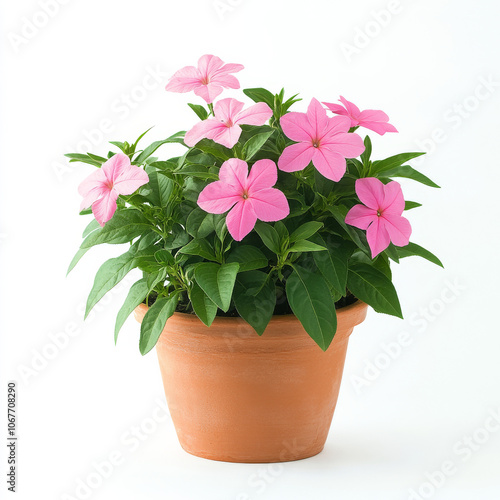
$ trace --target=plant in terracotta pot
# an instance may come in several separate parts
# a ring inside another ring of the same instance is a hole
[[[338,396],[349,335],[364,318],[368,306],[381,313],[402,317],[400,304],[391,279],[390,263],[415,254],[441,266],[436,256],[410,240],[411,226],[404,212],[421,205],[404,199],[401,187],[393,178],[409,178],[435,188],[435,183],[406,163],[423,153],[404,153],[375,161],[370,138],[357,135],[360,127],[381,135],[397,131],[384,112],[360,109],[342,97],[339,104],[312,100],[298,112],[290,108],[301,99],[253,87],[242,91],[253,103],[220,96],[225,89],[239,89],[235,74],[244,68],[238,64],[224,64],[219,58],[205,54],[198,63],[175,72],[166,89],[175,92],[193,92],[207,104],[189,104],[200,120],[189,130],[142,147],[143,135],[134,142],[111,142],[116,149],[101,157],[91,153],[66,155],[71,159],[97,167],[78,187],[82,196],[81,215],[93,214],[70,270],[93,245],[129,243],[128,251],[103,263],[98,271],[86,306],[86,315],[106,293],[136,267],[143,276],[132,285],[116,320],[115,337],[132,311],[141,323],[139,347],[143,356],[156,346],[168,403],[181,445],[190,453],[211,459],[241,462],[287,461],[311,456],[323,450]],[[157,149],[172,142],[186,147],[180,157],[159,156]]]

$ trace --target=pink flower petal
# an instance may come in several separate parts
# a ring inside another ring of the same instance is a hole
[[[400,215],[403,213],[405,206],[405,202],[400,184],[396,181],[392,181],[384,186],[384,199],[383,203],[382,208],[384,214],[391,214]]]
[[[376,210],[371,209],[361,204],[358,204],[351,208],[347,214],[345,220],[346,224],[351,225],[360,229],[366,230],[372,222],[373,222],[378,218]]]
[[[86,197],[94,188],[99,187],[103,187],[108,183],[108,179],[102,169],[98,168],[82,181],[78,187],[78,191],[81,196]]]
[[[314,130],[309,121],[305,113],[290,112],[281,117],[280,122],[282,128],[286,136],[294,141],[309,141],[312,145]]]
[[[260,102],[238,113],[238,114],[235,118],[235,122],[233,123],[252,125],[263,125],[269,120],[273,113],[270,107],[265,103]]]
[[[360,125],[377,133],[380,135],[384,135],[387,132],[398,132],[396,128],[392,125],[388,123],[375,122],[363,121],[364,122],[360,122]]]
[[[88,208],[98,199],[103,196],[108,192],[109,192],[109,188],[104,185],[97,185],[89,190],[83,199],[80,205],[80,211]]]
[[[389,122],[389,116],[384,112],[380,110],[363,110],[359,115],[359,122]]]
[[[352,133],[336,133],[338,134],[326,136],[321,142],[320,147],[326,146],[330,149],[340,154],[346,158],[354,158],[360,155],[365,149],[365,147],[362,139],[358,134]],[[345,117],[336,117],[340,119]]]
[[[223,163],[219,172],[219,177],[220,181],[235,188],[241,197],[247,186],[248,167],[247,163],[240,159],[232,158]]]
[[[326,130],[321,140],[321,144],[328,143],[331,138],[336,135],[340,133],[348,133],[351,126],[351,119],[347,116],[335,116],[330,118],[329,118]],[[348,135],[354,135],[353,133]]]
[[[221,126],[216,133],[207,137],[214,139],[212,140],[230,149],[237,143],[241,135],[242,131],[241,127],[238,125],[229,126]]]
[[[277,181],[278,177],[276,164],[271,160],[267,159],[263,159],[256,162],[251,168],[246,187],[250,195],[254,192],[263,189],[272,187]]]
[[[213,76],[219,76],[220,74],[224,74],[235,73],[240,71],[244,69],[244,66],[240,64],[231,63],[227,63],[221,68],[217,70]]]
[[[114,183],[113,187],[119,194],[124,195],[128,195],[134,193],[140,187],[149,182],[149,178],[147,173],[142,169],[136,166],[130,165],[128,169],[120,174]]]
[[[200,57],[198,61],[198,68],[203,78],[207,78],[210,76],[223,66],[223,62],[218,56],[207,54]]]
[[[384,213],[382,217],[380,217],[381,221],[381,224],[383,224],[393,244],[397,246],[404,246],[408,245],[412,230],[409,221],[405,218],[398,215]]]
[[[208,138],[212,139],[218,134],[222,131],[227,128],[224,124],[217,120],[212,118],[199,122],[190,130],[186,134],[184,140],[185,144],[190,147],[194,147],[198,142],[204,138]]]
[[[226,98],[222,99],[215,104],[214,110],[215,114],[215,118],[226,124],[230,124],[234,122],[238,113],[243,109],[244,103],[232,98]]]
[[[267,222],[280,220],[288,216],[289,212],[289,207],[288,202],[284,194],[280,190],[273,188],[265,188],[253,193],[248,200],[251,204],[258,219]]]
[[[372,177],[357,179],[355,185],[355,189],[358,196],[362,203],[368,207],[375,210],[380,210],[383,206],[385,195],[384,185],[380,180]]]
[[[327,126],[329,118],[327,116],[326,111],[321,104],[317,99],[313,98],[308,106],[307,115],[312,131],[313,138],[319,139],[323,134]]]
[[[129,157],[123,153],[119,153],[114,155],[109,159],[102,165],[101,170],[105,175],[109,183],[113,185],[118,178],[126,171],[130,168],[131,164]]]
[[[226,74],[221,74],[213,77],[212,76],[211,83],[219,85],[225,88],[238,89],[240,88],[240,84],[236,77],[232,75]]]
[[[217,214],[221,214],[227,211],[236,203],[242,200],[241,194],[239,190],[221,181],[216,181],[206,186],[201,192],[198,198],[197,202],[200,207],[207,212]]]
[[[370,247],[372,255],[372,258],[374,258],[388,247],[390,243],[390,238],[385,226],[385,224],[381,221],[381,217],[377,217],[377,219],[368,227],[366,235],[368,243]]]
[[[105,193],[103,197],[94,202],[92,206],[92,211],[96,219],[102,227],[107,221],[111,219],[115,212],[117,207],[116,201],[118,197],[118,193],[114,190],[110,190]]]
[[[342,96],[340,96],[340,101],[345,107],[348,113],[351,118],[359,120],[359,116],[361,113],[360,109],[355,105],[351,102],[347,100]]]
[[[345,116],[349,114],[348,113],[346,109],[342,106],[334,103],[323,102],[324,105],[331,111],[336,114]]]
[[[288,172],[298,171],[304,169],[312,160],[316,149],[310,144],[303,142],[302,142],[286,147],[284,150],[278,161],[278,168],[283,171]]]
[[[232,237],[237,241],[241,241],[254,227],[257,220],[257,217],[249,200],[240,200],[228,214],[226,218],[226,222],[228,230]]]
[[[204,99],[208,103],[212,103],[223,91],[223,87],[215,83],[209,83],[207,84],[202,84],[194,89],[194,93],[198,96]]]
[[[328,146],[322,146],[318,148],[314,148],[314,154],[312,161],[317,170],[325,177],[336,182],[338,182],[343,176],[346,170],[346,162],[345,157],[333,150]]]
[[[193,66],[187,66],[176,72],[171,78],[169,82],[166,87],[167,91],[177,92],[182,93],[191,91],[201,84],[201,76],[199,70]]]

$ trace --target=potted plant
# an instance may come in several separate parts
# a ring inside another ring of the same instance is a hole
[[[391,279],[390,263],[415,254],[441,266],[436,256],[410,241],[411,225],[403,214],[421,204],[404,200],[400,184],[392,178],[409,178],[432,187],[439,187],[406,163],[423,153],[404,153],[374,161],[369,135],[363,140],[357,133],[359,126],[382,135],[396,130],[385,113],[377,110],[361,110],[341,96],[339,105],[313,99],[303,111],[289,111],[300,99],[254,87],[242,92],[255,103],[248,105],[236,99],[219,97],[225,88],[239,89],[235,76],[244,66],[223,63],[218,57],[205,54],[196,67],[185,67],[172,76],[166,90],[177,92],[194,91],[207,105],[189,104],[200,120],[189,130],[139,148],[144,133],[134,142],[111,142],[117,150],[101,157],[91,153],[66,155],[71,159],[93,165],[97,169],[78,186],[82,198],[81,215],[93,214],[70,270],[89,249],[98,244],[131,244],[126,252],[105,262],[98,271],[87,302],[86,315],[106,293],[136,267],[143,277],[133,284],[116,320],[115,337],[132,311],[141,323],[139,347],[143,356],[156,346],[168,404],[182,446],[190,453],[212,459],[239,462],[267,462],[293,460],[318,454],[324,446],[337,400],[349,334],[365,317],[368,305],[378,312],[402,317],[400,304]],[[157,157],[157,149],[172,142],[186,147],[181,157]]]

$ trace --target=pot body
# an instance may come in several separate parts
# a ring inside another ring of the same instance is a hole
[[[314,456],[323,449],[329,430],[339,392],[349,336],[355,326],[365,320],[367,305],[359,301],[338,311],[338,328],[330,347],[324,353],[307,334],[294,315],[273,317],[261,338],[242,318],[216,318],[209,329],[195,315],[175,313],[168,321],[156,347],[167,401],[181,446],[188,452],[199,457],[230,462],[259,463],[291,461]],[[148,308],[142,303],[135,311],[136,320],[141,321]]]

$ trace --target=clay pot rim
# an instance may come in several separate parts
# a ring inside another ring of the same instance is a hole
[[[348,323],[350,328],[358,325],[365,319],[368,305],[358,298],[354,303],[336,310],[338,323],[342,321],[344,317],[350,317]],[[173,320],[187,326],[203,326],[203,329],[210,329],[194,314],[189,313],[175,312],[172,316],[169,321]],[[269,324],[275,327],[279,327],[289,325],[296,325],[298,321],[297,317],[293,314],[288,314],[284,315],[273,315]],[[211,326],[229,327],[232,324],[241,324],[243,320],[240,316],[234,317],[230,317],[216,316]],[[134,309],[136,318],[139,322],[150,307],[142,303]],[[252,327],[248,325],[249,329],[253,331]]]
[[[354,303],[336,310],[338,317],[343,314],[351,312],[359,309],[363,309],[365,303],[357,299]],[[287,314],[283,315],[273,315],[271,319],[274,323],[286,323],[291,321],[295,323],[297,321],[297,317],[293,314]],[[232,317],[216,316],[212,324],[217,323],[225,323],[233,321],[241,321],[242,318],[240,316]],[[196,314],[177,312],[173,313],[180,318],[184,320],[192,319],[196,321],[200,321]]]

